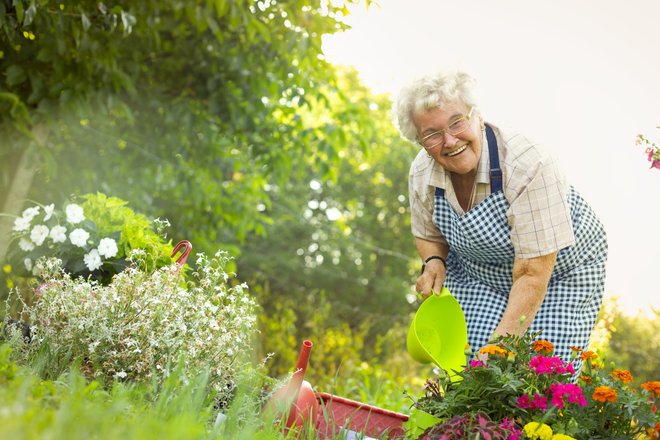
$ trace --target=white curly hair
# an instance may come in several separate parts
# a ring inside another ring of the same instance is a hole
[[[417,132],[413,118],[416,113],[435,107],[441,107],[448,103],[463,103],[470,107],[476,107],[476,101],[474,93],[475,80],[465,72],[459,71],[441,71],[428,74],[411,81],[408,85],[403,87],[397,95],[393,108],[396,124],[402,136],[412,142],[416,142]]]

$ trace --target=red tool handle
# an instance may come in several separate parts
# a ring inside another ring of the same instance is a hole
[[[171,254],[172,259],[182,248],[185,248],[182,253],[180,257],[175,262],[181,266],[185,265],[187,259],[192,249],[192,244],[186,240],[182,240],[175,246]]]

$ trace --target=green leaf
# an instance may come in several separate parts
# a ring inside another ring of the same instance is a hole
[[[17,64],[13,64],[7,68],[5,73],[6,77],[6,81],[7,85],[11,86],[15,86],[24,82],[27,78],[25,71],[21,66]]]
[[[84,31],[86,31],[91,27],[91,23],[89,19],[85,13],[83,11],[81,14],[81,20],[82,26]]]
[[[34,2],[31,3],[31,4],[25,12],[24,16],[23,25],[24,26],[29,26],[33,21],[36,14],[36,6]]]

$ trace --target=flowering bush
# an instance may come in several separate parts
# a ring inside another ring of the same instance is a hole
[[[595,353],[575,346],[569,362],[553,356],[554,348],[550,342],[536,339],[540,333],[527,334],[520,337],[514,336],[499,337],[494,344],[481,348],[480,353],[488,356],[487,361],[472,360],[460,374],[461,381],[451,382],[448,375],[442,371],[438,378],[427,381],[425,396],[415,403],[416,407],[439,418],[443,423],[458,416],[485,414],[498,425],[512,420],[523,430],[524,438],[511,429],[508,439],[526,438],[541,439],[630,439],[646,434],[650,436],[658,422],[656,407],[660,392],[660,382],[646,382],[638,389],[631,386],[632,376],[627,370],[606,369]],[[580,371],[579,367],[583,362],[585,367]]]
[[[62,268],[74,276],[91,276],[106,285],[114,275],[124,269],[127,264],[126,258],[132,249],[139,248],[146,250],[148,257],[147,262],[150,267],[160,267],[171,263],[169,256],[170,247],[160,235],[160,230],[167,222],[150,222],[147,218],[132,211],[123,200],[98,193],[81,196],[82,204],[65,203],[62,210],[55,209],[55,205],[35,205],[24,210],[21,216],[15,219],[13,227],[13,237],[8,256],[13,268],[12,273],[21,276],[35,276],[35,261],[41,257],[56,257],[62,260]]]
[[[225,253],[217,253],[212,259],[200,254],[197,260],[197,269],[188,275],[187,282],[176,263],[150,272],[133,264],[113,278],[107,287],[83,278],[73,278],[63,270],[55,259],[40,260],[44,283],[36,290],[34,304],[24,304],[20,314],[31,323],[31,340],[26,340],[14,326],[5,323],[17,360],[34,365],[43,365],[43,376],[54,378],[78,362],[85,376],[107,383],[114,381],[162,381],[182,358],[184,363],[184,373],[194,376],[205,366],[211,366],[210,384],[220,393],[221,400],[228,401],[234,388],[236,371],[242,366],[250,345],[250,334],[255,325],[255,304],[244,284],[230,286],[230,277],[224,269],[229,260]]]
[[[660,169],[660,148],[657,147],[657,145],[641,134],[639,134],[636,139],[636,145],[646,145],[647,147],[645,151],[647,155],[647,160],[651,163],[650,168],[655,168]]]

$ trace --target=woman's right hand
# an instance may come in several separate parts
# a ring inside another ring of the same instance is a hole
[[[445,279],[446,271],[445,265],[439,260],[434,259],[428,262],[425,266],[424,273],[417,278],[416,285],[416,291],[425,298],[431,295],[432,293],[439,294],[442,288]]]

